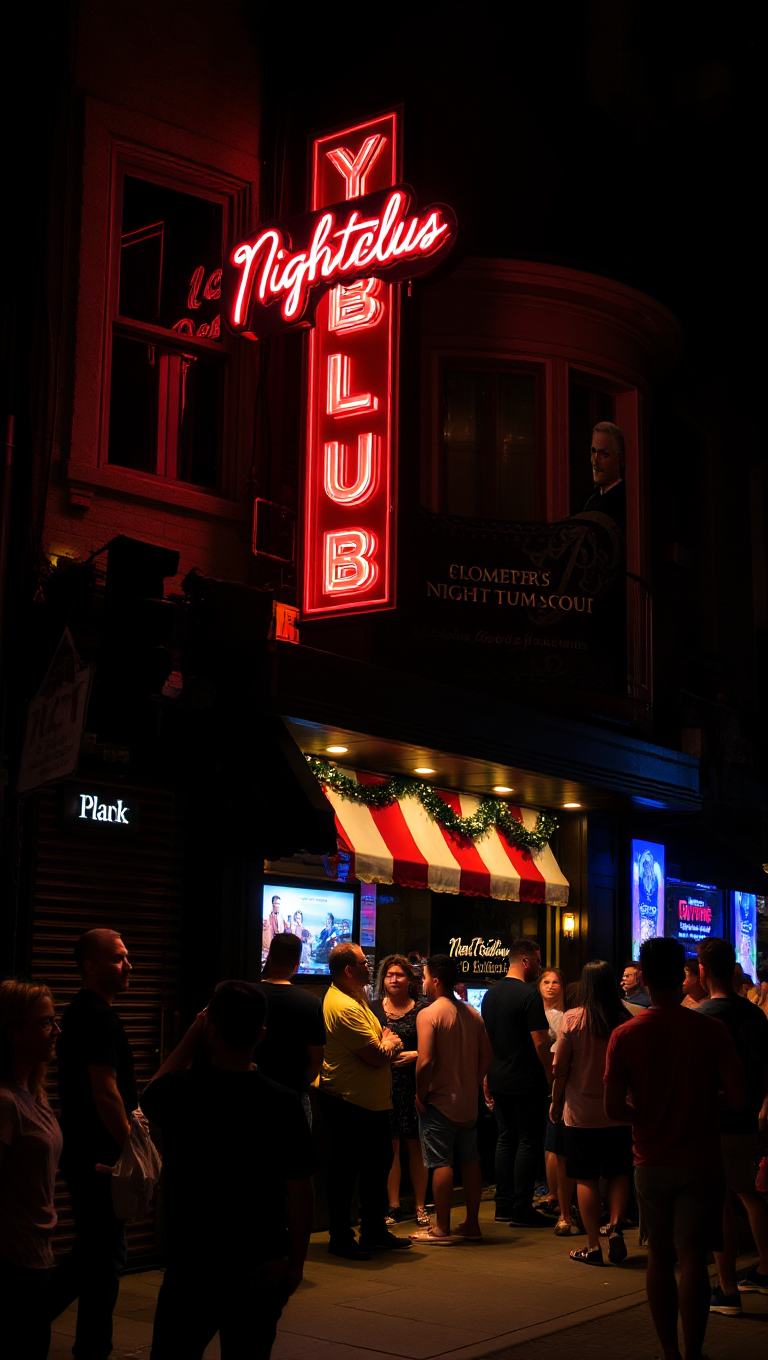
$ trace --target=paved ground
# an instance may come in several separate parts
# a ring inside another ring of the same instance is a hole
[[[474,1360],[483,1355],[514,1360],[579,1360],[580,1356],[648,1360],[659,1353],[644,1295],[645,1253],[637,1249],[637,1232],[626,1234],[630,1255],[623,1267],[600,1270],[570,1263],[568,1248],[585,1239],[558,1240],[549,1230],[523,1232],[492,1223],[493,1203],[481,1205],[484,1242],[448,1248],[421,1248],[355,1265],[327,1256],[325,1234],[313,1237],[304,1282],[283,1315],[273,1360],[362,1360],[374,1353],[382,1360]],[[125,1278],[116,1312],[114,1360],[148,1360],[154,1304],[161,1277],[157,1271]],[[706,1346],[711,1360],[732,1360],[742,1353],[765,1354],[768,1341],[768,1296],[747,1295],[742,1319],[712,1318]],[[75,1314],[71,1309],[56,1322],[50,1360],[70,1357]],[[219,1360],[216,1340],[206,1350],[206,1360]],[[402,1224],[397,1231],[406,1234],[412,1225]],[[462,1212],[454,1210],[454,1223]]]

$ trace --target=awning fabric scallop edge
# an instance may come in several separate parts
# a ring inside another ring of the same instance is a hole
[[[334,810],[340,848],[352,855],[351,872],[360,881],[387,884],[393,883],[440,892],[486,897],[537,904],[567,905],[569,886],[549,846],[534,852],[512,846],[495,828],[474,843],[454,836],[432,819],[416,798],[402,798],[385,809],[373,809],[343,797],[327,786],[324,791]],[[481,800],[474,795],[439,789],[440,796],[462,817],[474,815]],[[536,826],[537,812],[509,804],[511,810],[531,831]],[[345,775],[362,783],[380,783],[377,775],[345,769]]]

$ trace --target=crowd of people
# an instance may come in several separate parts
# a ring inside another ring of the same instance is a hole
[[[768,1207],[754,1180],[768,1129],[768,976],[744,980],[728,941],[705,939],[691,961],[675,940],[649,939],[618,981],[606,961],[587,962],[575,993],[557,968],[542,969],[539,945],[532,938],[513,941],[506,975],[486,991],[479,1013],[468,1001],[452,957],[391,954],[380,965],[375,987],[360,945],[339,941],[328,952],[330,984],[322,1001],[294,982],[305,946],[299,931],[275,931],[261,982],[224,981],[138,1098],[130,1045],[115,1002],[131,985],[127,945],[115,931],[91,930],[79,939],[74,952],[83,984],[59,1020],[47,986],[15,980],[0,983],[0,1300],[9,1355],[45,1360],[53,1319],[78,1299],[74,1353],[79,1360],[105,1360],[112,1348],[112,1317],[126,1257],[125,1223],[113,1212],[111,1172],[129,1138],[131,1114],[140,1106],[163,1150],[165,1271],[155,1314],[151,1360],[198,1359],[218,1331],[222,1357],[269,1356],[282,1310],[302,1278],[313,1221],[317,1147],[324,1143],[330,1255],[359,1263],[378,1253],[479,1243],[482,1178],[477,1120],[490,1110],[496,1123],[495,1220],[514,1229],[546,1229],[585,1241],[568,1249],[572,1263],[600,1267],[626,1260],[625,1229],[638,1219],[648,1254],[648,1300],[665,1360],[679,1360],[678,1318],[682,1325],[686,1360],[700,1360],[709,1311],[736,1317],[748,1292],[768,1293]],[[54,1179],[59,1164],[69,1189],[75,1226],[74,1249],[53,1265]],[[746,1211],[759,1260],[738,1276],[736,1198]],[[45,1071],[56,1056],[61,1116],[57,1120],[46,1097]],[[463,1189],[464,1216],[454,1224],[454,1177],[459,1170]],[[407,1162],[414,1212],[406,1216],[401,1190]],[[707,1262],[713,1252],[719,1281],[712,1289]],[[391,1231],[409,1215],[415,1222],[407,1235]]]

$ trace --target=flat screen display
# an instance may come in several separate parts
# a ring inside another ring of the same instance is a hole
[[[302,941],[302,949],[298,973],[305,976],[328,975],[328,953],[337,944],[357,940],[356,917],[356,893],[352,890],[327,889],[322,885],[311,885],[272,881],[264,884],[262,906],[262,967],[265,962],[271,941],[276,934],[293,933]]]
[[[649,939],[665,935],[664,898],[665,870],[665,848],[662,844],[632,839],[632,926],[633,958],[638,959],[641,945]]]
[[[482,1001],[488,989],[486,988],[467,988],[467,1002],[480,1013]]]
[[[741,964],[744,973],[755,979],[757,964],[757,898],[755,894],[733,891],[731,895],[732,929],[737,961]]]
[[[711,885],[685,883],[674,880],[667,880],[665,899],[664,933],[667,937],[677,939],[685,946],[687,955],[695,955],[698,942],[706,938],[723,936],[723,895],[720,889]]]

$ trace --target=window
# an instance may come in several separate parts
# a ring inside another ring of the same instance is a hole
[[[128,172],[123,173],[119,236],[115,251],[115,302],[112,330],[107,461],[113,465],[210,489],[218,488],[228,352],[221,333],[220,301],[225,212],[224,203],[188,193]]]
[[[569,485],[570,514],[578,514],[594,490],[590,459],[591,437],[595,424],[604,421],[616,422],[615,400],[613,394],[598,385],[591,375],[570,368],[568,377]]]
[[[542,513],[542,443],[540,425],[539,374],[534,366],[475,366],[470,362],[455,361],[445,365],[442,371],[438,478],[438,509],[443,513],[472,517],[524,521],[539,518]]]

